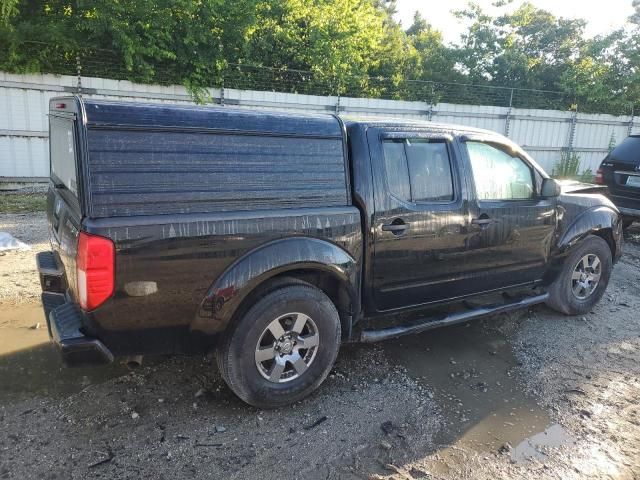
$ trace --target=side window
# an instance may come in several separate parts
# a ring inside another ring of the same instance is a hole
[[[385,168],[389,189],[391,193],[400,199],[407,201],[411,201],[409,175],[403,141],[383,141],[383,149],[385,164]]]
[[[531,168],[520,158],[512,156],[506,152],[486,143],[476,142],[466,142],[476,188],[477,195],[479,200],[520,200],[534,198],[535,192]]]
[[[450,201],[454,199],[453,179],[450,160],[446,143],[440,140],[420,139],[400,139],[383,142],[386,173],[391,193],[403,200],[419,203],[424,202]]]

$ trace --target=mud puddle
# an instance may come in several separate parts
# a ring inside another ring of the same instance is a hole
[[[40,395],[55,397],[64,396],[77,392],[89,385],[128,373],[126,367],[116,364],[102,367],[68,368],[63,365],[58,352],[54,345],[50,343],[47,327],[42,308],[39,304],[30,304],[26,305],[0,305],[0,404]]]
[[[513,462],[526,462],[533,458],[540,459],[544,458],[543,450],[572,443],[571,439],[560,425],[554,425],[547,412],[525,393],[518,382],[517,373],[518,364],[510,346],[502,334],[480,322],[473,322],[468,324],[435,330],[386,342],[383,348],[391,360],[406,368],[408,374],[430,389],[441,408],[446,424],[436,438],[436,443],[441,446],[436,456],[440,465],[440,473],[447,474],[447,465],[463,460],[468,455],[508,454]]]

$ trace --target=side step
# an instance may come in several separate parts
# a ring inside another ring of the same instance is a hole
[[[64,293],[66,287],[64,270],[57,260],[53,252],[49,251],[44,251],[36,254],[36,261],[40,279],[41,287],[44,292],[60,293]]]
[[[364,330],[361,332],[360,341],[366,343],[370,343],[399,337],[405,335],[418,333],[432,329],[456,324],[486,316],[512,311],[545,302],[548,298],[550,294],[546,293],[540,295],[528,297],[511,302],[497,305],[480,306],[474,309],[466,311],[453,313],[442,317],[432,317],[426,318],[414,324],[397,326],[376,330]]]
[[[50,338],[53,338],[51,328],[50,315],[53,310],[60,306],[65,304],[66,300],[64,294],[60,293],[56,293],[48,292],[44,291],[41,295],[41,299],[45,317],[47,324]]]

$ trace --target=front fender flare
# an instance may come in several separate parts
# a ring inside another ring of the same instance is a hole
[[[353,301],[358,298],[359,279],[357,262],[350,254],[338,246],[327,241],[308,237],[296,237],[269,242],[245,254],[226,269],[213,283],[201,303],[190,329],[207,333],[215,333],[223,331],[228,325],[237,309],[251,291],[268,279],[280,274],[295,270],[314,270],[327,272],[347,288],[347,292]]]
[[[558,248],[561,253],[568,251],[588,235],[595,233],[600,230],[611,229],[613,237],[615,250],[613,253],[614,261],[619,257],[622,235],[622,226],[619,213],[613,209],[604,205],[600,205],[588,209],[580,214],[562,233],[558,244]]]

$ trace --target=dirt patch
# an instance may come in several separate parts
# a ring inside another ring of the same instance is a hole
[[[48,233],[46,219],[44,212],[22,214],[0,214],[0,232],[8,232],[14,237],[32,247],[30,251],[12,251],[0,252],[0,303],[6,303],[17,304],[33,302],[38,300],[40,296],[39,278],[36,267],[35,254],[49,248]]]
[[[223,383],[211,358],[166,357],[146,359],[142,368],[132,371],[118,364],[98,369],[64,369],[50,344],[44,323],[38,304],[0,305],[0,478],[330,478],[557,479],[637,479],[640,475],[640,311],[640,247],[632,242],[637,230],[629,232],[625,255],[614,271],[612,282],[602,302],[588,315],[568,318],[543,307],[373,345],[344,346],[331,376],[314,396],[287,408],[263,412],[240,403]]]
[[[318,394],[287,409],[260,411],[240,403],[224,385],[210,360],[175,357],[107,381],[86,381],[78,393],[66,396],[59,390],[51,399],[48,394],[6,405],[0,411],[2,430],[0,445],[3,455],[1,468],[7,478],[33,478],[45,473],[51,478],[86,478],[92,476],[127,478],[253,478],[262,477],[273,478],[325,478],[327,474],[344,476],[356,472],[384,472],[384,463],[400,463],[431,446],[433,432],[438,431],[435,403],[423,392],[423,388],[401,371],[389,366],[380,348],[351,348],[345,349],[332,375]]]

